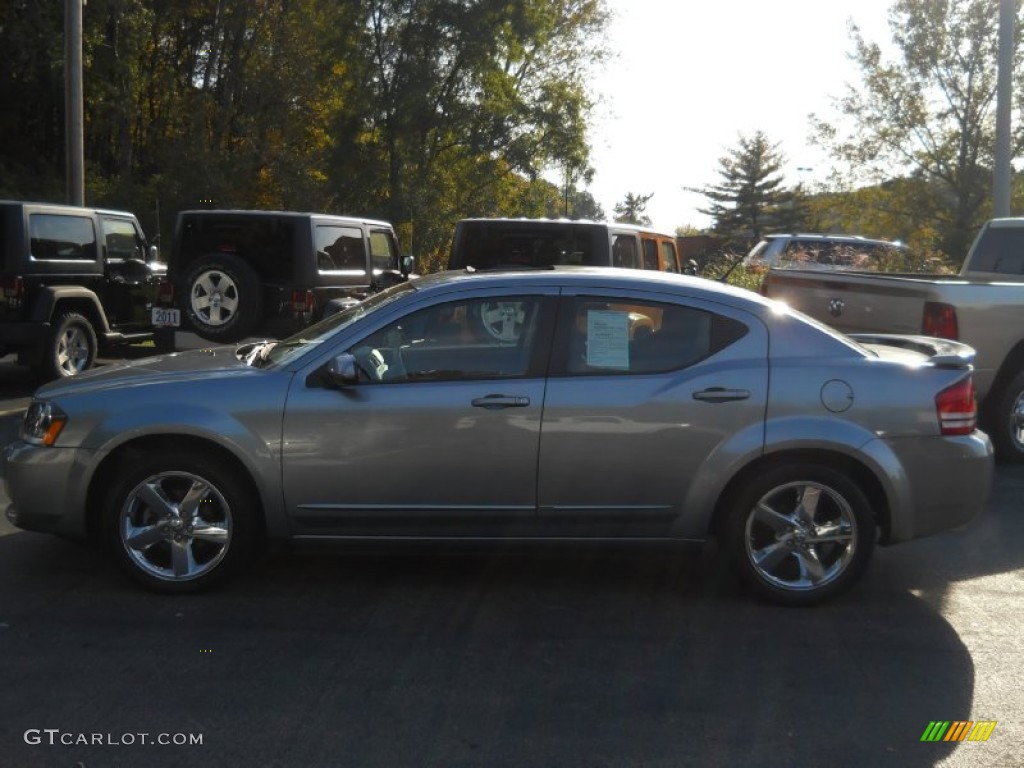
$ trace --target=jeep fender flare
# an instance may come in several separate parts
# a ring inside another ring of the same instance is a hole
[[[46,324],[51,324],[59,304],[65,302],[70,302],[79,312],[83,312],[94,324],[97,335],[102,336],[110,333],[110,327],[101,302],[95,292],[87,288],[79,286],[50,286],[40,289],[32,316],[32,322]]]

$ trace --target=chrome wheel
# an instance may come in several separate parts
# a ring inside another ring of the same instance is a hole
[[[56,353],[56,359],[57,365],[63,375],[70,376],[81,372],[90,366],[92,354],[90,343],[83,329],[76,325],[69,325],[58,338]]]
[[[190,292],[190,301],[192,312],[203,323],[209,326],[218,327],[230,322],[237,312],[239,301],[239,290],[235,282],[227,272],[219,269],[211,269],[202,272],[194,279]]]
[[[746,556],[757,577],[775,588],[793,592],[807,592],[819,590],[837,580],[848,568],[857,553],[858,531],[857,517],[849,501],[836,490],[824,484],[811,481],[797,481],[783,484],[773,488],[763,495],[749,512],[746,522],[744,536]]]
[[[231,509],[223,494],[209,481],[197,475],[182,471],[170,471],[151,475],[135,486],[127,495],[120,511],[118,526],[120,541],[131,562],[145,574],[158,580],[177,582],[197,579],[214,570],[226,556],[231,545],[233,526]]]

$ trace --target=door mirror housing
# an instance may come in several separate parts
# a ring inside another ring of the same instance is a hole
[[[327,374],[330,381],[333,385],[340,388],[351,386],[357,383],[358,379],[358,367],[355,357],[349,353],[343,353],[333,358],[327,365]]]
[[[401,258],[401,272],[403,277],[407,277],[415,271],[415,257],[412,255],[406,255]]]

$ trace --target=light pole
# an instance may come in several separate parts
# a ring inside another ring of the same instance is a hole
[[[68,202],[74,205],[84,205],[84,145],[83,66],[82,43],[84,0],[65,0],[65,128],[66,150],[66,177]]]
[[[1015,20],[1015,0],[1000,0],[996,126],[996,139],[993,182],[993,216],[998,217],[1010,216],[1011,176],[1011,112],[1013,61],[1013,44]]]

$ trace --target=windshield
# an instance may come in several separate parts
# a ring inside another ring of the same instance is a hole
[[[246,356],[246,362],[255,367],[265,367],[285,365],[299,355],[365,316],[387,305],[406,293],[416,290],[412,282],[404,282],[391,287],[335,314],[329,316],[294,335],[279,341],[269,341],[253,349]]]

